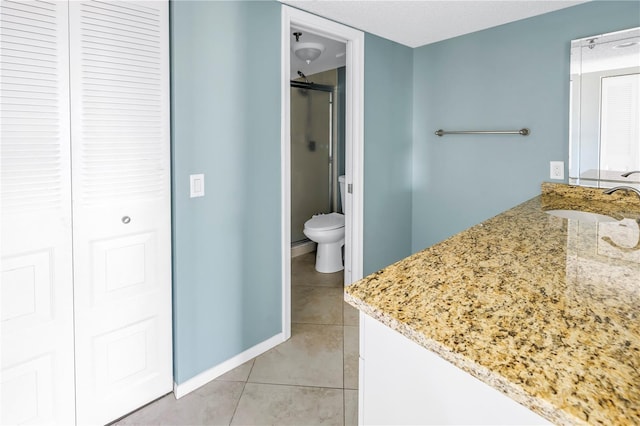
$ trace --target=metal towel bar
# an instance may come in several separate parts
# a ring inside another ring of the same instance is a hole
[[[451,131],[447,131],[440,129],[434,133],[438,136],[442,136],[448,134],[519,134],[523,136],[526,136],[530,134],[530,130],[527,128],[522,128],[524,129],[509,131]]]

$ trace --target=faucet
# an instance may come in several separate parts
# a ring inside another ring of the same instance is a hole
[[[604,193],[607,194],[611,194],[619,190],[624,190],[631,191],[635,192],[640,198],[640,190],[637,189],[633,187],[627,186],[618,186],[605,190]]]
[[[637,171],[631,171],[623,174],[620,176],[627,178],[625,177],[629,177],[632,174],[636,173],[640,173],[640,170],[635,170]]]

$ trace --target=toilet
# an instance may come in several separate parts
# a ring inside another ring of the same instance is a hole
[[[332,213],[315,215],[310,219],[305,222],[303,232],[310,240],[317,243],[316,260],[315,267],[316,271],[323,273],[331,273],[340,271],[344,269],[342,257],[342,248],[345,242],[345,216],[341,213]],[[343,210],[345,205],[344,196],[344,189],[345,175],[338,177]]]

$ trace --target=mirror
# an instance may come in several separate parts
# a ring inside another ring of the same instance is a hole
[[[571,41],[570,88],[569,183],[584,186],[607,187],[626,185],[640,188],[640,173],[634,173],[627,177],[621,176],[628,172],[640,170],[640,27],[611,33],[596,35]]]

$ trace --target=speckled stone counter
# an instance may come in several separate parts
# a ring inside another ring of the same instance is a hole
[[[543,183],[542,194],[503,213],[367,277],[346,288],[345,300],[364,312],[557,424],[639,425],[640,420],[640,201],[636,194],[619,192],[609,196],[598,189]],[[556,217],[544,212],[551,209],[581,210],[610,215],[617,220],[609,222],[586,222]]]

